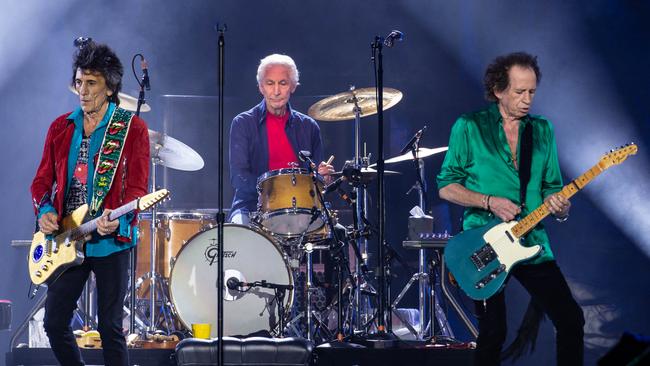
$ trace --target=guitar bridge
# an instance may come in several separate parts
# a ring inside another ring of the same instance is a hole
[[[486,244],[478,250],[471,254],[470,259],[477,269],[479,272],[484,268],[491,262],[497,258],[497,254],[496,253],[490,244]]]
[[[492,271],[475,284],[475,289],[481,289],[485,287],[488,283],[497,277],[500,273],[504,272],[506,268],[504,264],[501,264],[501,265]]]

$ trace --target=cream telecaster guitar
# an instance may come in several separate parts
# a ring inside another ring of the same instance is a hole
[[[444,255],[446,264],[460,286],[469,297],[478,300],[488,299],[502,287],[510,270],[518,263],[536,256],[542,250],[540,245],[526,246],[521,245],[521,238],[530,231],[543,219],[550,213],[546,205],[542,204],[520,221],[502,222],[496,218],[483,227],[464,231],[450,239],[445,249]],[[603,156],[598,163],[582,175],[565,186],[560,193],[568,199],[580,190],[597,176],[611,166],[620,164],[630,155],[636,154],[637,146],[633,144],[628,144]]]
[[[62,220],[60,233],[51,238],[40,231],[34,234],[28,257],[28,264],[30,279],[35,285],[48,284],[57,279],[64,271],[73,266],[80,265],[84,259],[84,248],[86,236],[96,230],[98,217],[87,222],[88,205],[83,205]],[[166,198],[169,194],[168,190],[162,189],[130,202],[110,212],[109,219],[114,220],[137,209],[142,211],[147,209]]]

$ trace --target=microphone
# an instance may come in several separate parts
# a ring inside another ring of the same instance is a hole
[[[244,283],[240,281],[235,277],[232,277],[228,279],[226,283],[227,288],[231,290],[235,290],[239,288],[237,287],[241,287],[244,286]]]
[[[311,210],[311,218],[309,224],[307,225],[308,229],[316,220],[320,215],[321,214],[321,210],[320,210],[315,206],[313,206]]]
[[[239,281],[236,277],[232,277],[227,280],[226,285],[228,289],[233,290],[238,290],[238,287],[259,287],[275,289],[286,290],[291,290],[295,287],[292,285],[285,285],[267,282],[266,280],[251,282],[247,282]]]
[[[346,176],[342,176],[336,179],[336,180],[325,187],[322,193],[324,195],[328,193],[332,192],[338,189],[343,182],[347,180]]]
[[[87,45],[88,43],[92,42],[92,38],[88,37],[77,37],[73,42],[74,47],[81,49]]]
[[[304,150],[302,150],[298,152],[298,157],[301,162],[307,162],[309,167],[310,168],[312,172],[318,168],[311,158],[311,152]]]
[[[298,152],[298,157],[300,161],[305,162],[311,162],[311,152],[304,150],[302,150]]]
[[[146,60],[143,55],[141,62],[141,68],[143,73],[142,82],[143,87],[147,90],[151,90],[150,83],[150,81],[148,73],[148,64]]]
[[[403,41],[404,37],[404,33],[398,30],[392,30],[387,37],[386,37],[384,41],[384,45],[388,48],[393,47],[395,41]]]
[[[425,125],[424,127],[415,133],[415,134],[406,145],[400,152],[399,155],[402,155],[413,148],[415,144],[419,141],[426,130],[427,126]]]

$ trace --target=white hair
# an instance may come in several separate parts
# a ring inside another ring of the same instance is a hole
[[[299,86],[299,72],[296,65],[294,61],[290,56],[279,54],[272,54],[260,60],[257,72],[257,82],[259,86],[265,76],[266,70],[271,66],[280,65],[286,67],[289,71],[289,75],[290,79],[294,86]]]

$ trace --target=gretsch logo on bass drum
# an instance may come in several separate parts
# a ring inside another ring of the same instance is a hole
[[[207,262],[211,265],[216,263],[218,247],[216,239],[212,239],[210,245],[206,249],[204,253],[205,258]],[[229,258],[233,258],[237,255],[237,251],[224,251],[223,256],[224,259]]]

